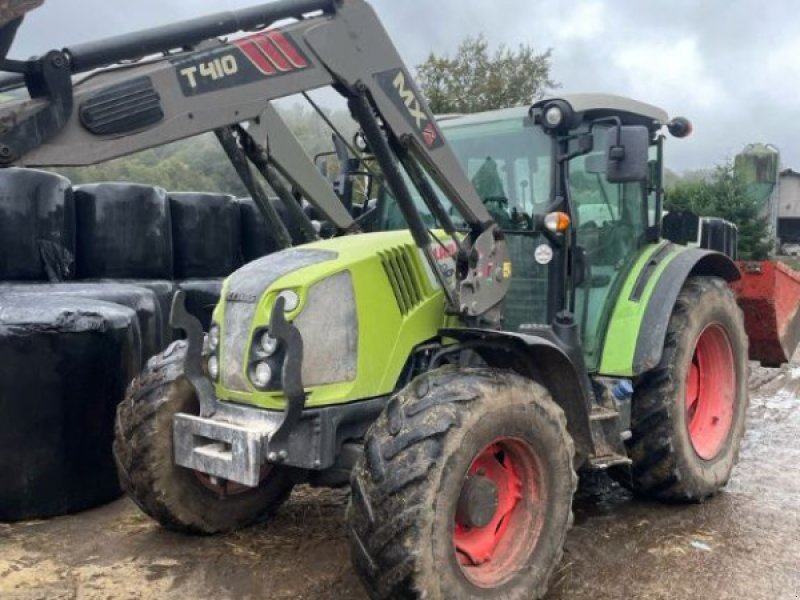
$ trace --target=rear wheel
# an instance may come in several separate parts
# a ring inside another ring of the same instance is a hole
[[[747,340],[741,312],[733,294],[724,281],[717,278],[697,277],[689,280],[680,294],[668,327],[662,360],[657,368],[645,375],[637,385],[632,408],[632,437],[628,445],[632,461],[632,483],[635,491],[664,500],[701,500],[716,492],[726,483],[737,460],[740,443],[744,432],[748,400],[747,379]]]
[[[186,346],[183,340],[170,345],[164,352],[150,359],[144,372],[132,383],[124,400],[118,407],[113,448],[122,488],[144,512],[167,528],[190,533],[209,534],[237,529],[266,518],[289,497],[293,484],[286,471],[280,467],[266,466],[262,472],[262,480],[259,488],[251,488],[234,483],[211,478],[206,475],[175,465],[173,458],[173,417],[177,412],[199,414],[199,405],[195,392],[184,375],[183,368]]]
[[[572,464],[574,449],[562,412],[543,387],[508,371],[444,368],[421,376],[393,398],[367,435],[364,455],[354,470],[348,518],[355,567],[373,599],[421,598],[442,599],[469,599],[500,597],[512,600],[538,598],[545,593],[548,579],[560,560],[566,532],[572,520],[571,503],[577,479]]]

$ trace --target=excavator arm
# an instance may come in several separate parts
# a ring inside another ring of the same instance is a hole
[[[278,170],[342,230],[352,227],[352,220],[330,190],[323,192],[315,175],[296,168],[297,144],[271,107],[270,101],[318,88],[332,87],[345,97],[421,250],[444,288],[451,310],[469,319],[499,321],[498,308],[509,285],[510,269],[502,236],[441,133],[425,101],[372,8],[363,0],[282,0],[272,3],[68,48],[25,62],[2,60],[0,68],[18,74],[0,81],[0,90],[24,84],[31,98],[0,105],[0,165],[56,166],[93,164],[215,130],[233,160],[237,151],[230,142],[233,135],[266,177],[270,153]],[[415,204],[409,185],[413,185],[445,231],[456,237],[455,226],[430,185],[432,180],[461,216],[468,229],[457,258],[457,281],[454,285],[443,275],[431,248],[433,240]],[[229,42],[217,38],[244,31],[249,35]],[[268,27],[287,18],[294,21],[276,28]]]

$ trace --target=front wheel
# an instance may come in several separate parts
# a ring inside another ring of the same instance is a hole
[[[250,488],[235,483],[216,480],[205,475],[176,465],[173,459],[173,418],[176,413],[199,414],[199,403],[194,390],[184,375],[185,341],[176,341],[160,354],[150,359],[143,373],[131,384],[125,398],[118,408],[113,449],[122,488],[144,512],[167,528],[188,533],[209,534],[234,530],[266,518],[288,498],[294,483],[282,467],[264,467],[260,487]]]
[[[539,598],[546,592],[547,581],[560,560],[566,533],[572,521],[571,502],[577,479],[573,467],[574,446],[566,428],[565,416],[542,386],[512,373],[500,370],[443,368],[421,376],[394,397],[366,436],[364,456],[354,469],[348,519],[355,568],[373,599],[419,598],[464,600],[493,597],[515,600]]]
[[[718,278],[696,277],[688,280],[679,296],[668,326],[663,354],[660,364],[637,383],[632,405],[632,436],[629,442],[629,451],[633,462],[631,483],[635,492],[662,500],[681,501],[699,501],[715,493],[726,483],[737,460],[740,443],[744,433],[748,400],[748,345],[741,311],[733,294],[725,282]]]

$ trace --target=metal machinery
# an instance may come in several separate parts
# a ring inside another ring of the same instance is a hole
[[[30,97],[0,105],[0,163],[24,166],[89,164],[214,130],[283,247],[289,236],[255,173],[261,174],[304,227],[310,243],[276,252],[230,275],[207,335],[176,298],[171,321],[188,336],[151,360],[118,409],[115,452],[123,486],[141,508],[168,528],[207,533],[239,527],[270,515],[298,482],[353,487],[348,517],[355,567],[372,598],[539,598],[561,556],[578,469],[606,469],[638,493],[668,500],[701,500],[724,485],[736,460],[747,402],[747,341],[741,312],[728,284],[741,273],[726,254],[671,243],[661,238],[663,129],[683,138],[690,124],[650,105],[612,96],[583,95],[543,100],[532,106],[436,122],[372,9],[362,0],[285,0],[58,51],[24,62],[3,60],[0,68],[13,73],[0,88],[26,87]],[[355,218],[311,163],[270,104],[270,100],[329,85],[345,97],[384,184],[376,205]],[[290,187],[315,208],[338,237],[320,241]],[[0,47],[7,51],[26,4],[7,3]],[[225,42],[216,38],[243,31],[249,35]]]

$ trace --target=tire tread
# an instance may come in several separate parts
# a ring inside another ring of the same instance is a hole
[[[424,597],[416,570],[418,557],[415,553],[413,541],[421,534],[417,525],[423,513],[431,510],[429,473],[444,451],[449,431],[460,424],[463,412],[474,409],[480,397],[479,387],[489,382],[495,385],[537,385],[513,373],[486,368],[461,370],[449,367],[424,374],[394,397],[367,435],[365,456],[357,465],[352,474],[353,493],[348,511],[353,550],[352,554],[355,568],[373,600],[382,600]],[[563,431],[570,457],[574,456],[574,445],[566,430],[566,419],[562,410],[552,401],[537,403],[553,426]],[[577,477],[570,464],[572,492],[577,487]],[[562,559],[560,554],[545,577],[545,582]],[[563,549],[563,539],[558,546]],[[569,523],[573,520],[570,510]]]

